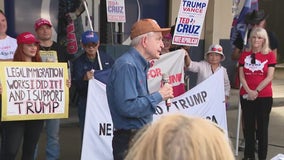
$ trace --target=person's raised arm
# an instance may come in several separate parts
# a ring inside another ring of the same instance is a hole
[[[188,46],[183,46],[182,48],[186,51],[185,54],[184,60],[184,64],[186,68],[189,67],[191,60],[189,54],[190,54],[189,51],[190,47]]]

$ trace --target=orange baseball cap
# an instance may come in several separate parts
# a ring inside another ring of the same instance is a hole
[[[168,32],[170,32],[170,28],[160,28],[159,24],[153,19],[142,19],[133,24],[132,28],[131,29],[131,39],[133,39],[138,36],[146,33],[153,32],[162,32],[164,34]]]

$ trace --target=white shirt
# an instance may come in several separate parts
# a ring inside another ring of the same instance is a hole
[[[197,80],[197,84],[198,84],[206,79],[214,73],[212,70],[211,66],[208,62],[203,60],[204,61],[197,62],[191,61],[189,67],[189,71],[193,72],[197,72],[198,73]],[[230,83],[226,69],[220,65],[217,69],[217,70],[222,69],[224,70],[224,81],[225,95],[228,96],[230,95]]]
[[[0,61],[2,60],[6,60],[13,59],[15,51],[17,47],[17,43],[16,39],[13,38],[9,36],[5,36],[7,37],[3,39],[0,39]]]

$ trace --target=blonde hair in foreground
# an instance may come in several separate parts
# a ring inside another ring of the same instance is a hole
[[[126,160],[204,160],[208,159],[213,160],[235,160],[230,143],[228,139],[225,134],[219,127],[208,120],[203,119],[195,117],[191,117],[179,114],[173,114],[171,115],[167,115],[162,117],[145,128],[142,129],[134,138],[133,143],[125,159]]]

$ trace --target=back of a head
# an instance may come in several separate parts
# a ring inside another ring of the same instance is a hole
[[[134,138],[134,142],[127,155],[126,160],[172,160],[204,159],[217,160],[233,160],[234,158],[230,144],[224,132],[217,126],[210,121],[195,117],[191,117],[179,114],[174,114],[161,117],[161,118],[145,128]]]

